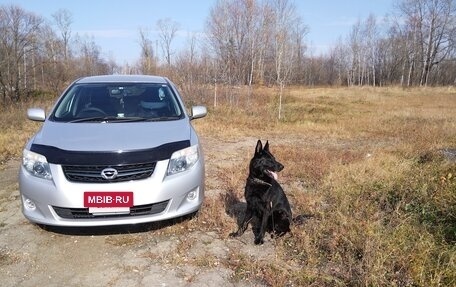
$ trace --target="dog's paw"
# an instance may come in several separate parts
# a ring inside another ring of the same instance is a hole
[[[263,238],[255,238],[254,243],[256,245],[262,245],[264,242]]]

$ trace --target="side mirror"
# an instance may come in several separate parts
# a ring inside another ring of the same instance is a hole
[[[46,118],[45,112],[43,109],[39,108],[31,108],[27,110],[27,115],[28,119],[35,121],[39,121],[41,122],[45,121],[45,116]]]
[[[207,114],[207,108],[204,106],[192,106],[191,110],[192,114],[190,118],[191,120],[201,118],[206,116]]]

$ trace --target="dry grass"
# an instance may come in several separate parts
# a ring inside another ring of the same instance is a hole
[[[26,119],[26,114],[27,108],[34,107],[49,108],[52,103],[46,95],[42,99],[36,99],[26,103],[18,103],[14,105],[10,104],[6,106],[2,106],[2,112],[0,115],[0,130],[2,131],[0,134],[0,163],[4,163],[8,159],[21,157],[22,150],[26,142],[33,133],[40,127],[40,123],[33,122]]]
[[[443,158],[441,150],[445,148],[456,148],[456,93],[452,88],[434,88],[405,90],[397,88],[296,89],[291,89],[285,97],[283,119],[276,120],[276,99],[271,90],[264,95],[257,94],[250,104],[233,108],[220,105],[215,109],[211,109],[209,118],[196,124],[203,136],[221,138],[229,141],[245,136],[271,139],[273,153],[286,167],[281,177],[296,214],[313,214],[303,229],[295,231],[294,236],[277,242],[280,253],[273,264],[255,262],[241,253],[235,251],[226,264],[235,270],[235,279],[260,280],[270,286],[452,286],[456,284],[456,164]],[[228,192],[233,192],[241,199],[245,175],[234,166],[223,169],[218,179]],[[223,222],[223,201],[213,200],[202,212],[201,216],[219,226],[224,235],[234,228]],[[287,266],[292,261],[296,266]]]
[[[233,270],[233,281],[246,280],[272,286],[456,286],[456,164],[445,158],[441,151],[445,148],[456,148],[456,91],[452,88],[433,88],[404,90],[399,88],[323,88],[308,89],[292,87],[284,97],[283,118],[277,121],[277,98],[273,89],[257,89],[248,101],[240,97],[231,105],[221,100],[216,108],[212,107],[208,98],[209,114],[205,119],[193,122],[202,137],[226,141],[236,141],[243,137],[269,139],[273,154],[286,166],[280,178],[293,206],[293,213],[311,215],[304,225],[294,228],[293,235],[275,240],[276,256],[274,261],[254,260],[240,250],[230,250],[227,258],[221,261],[208,255],[187,259],[186,253],[192,241],[178,241],[175,254],[159,259],[153,254],[145,255],[172,264],[195,264],[202,267],[220,264]],[[192,230],[210,231],[224,237],[236,228],[236,221],[227,214],[231,196],[242,200],[246,163],[240,169],[239,162],[248,162],[248,155],[238,154],[238,161],[227,162],[211,174],[218,179],[207,184],[207,190],[221,190],[221,194],[208,197],[197,218],[153,232],[168,235],[183,235]],[[24,121],[25,108],[19,110],[10,108],[1,115],[0,157],[2,161],[13,156],[19,156],[25,140],[39,125]],[[110,242],[115,245],[135,243],[135,238],[128,238],[133,240]]]

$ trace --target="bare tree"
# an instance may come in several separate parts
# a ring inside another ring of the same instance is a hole
[[[187,36],[187,41],[184,47],[176,56],[171,70],[172,74],[168,74],[180,88],[182,93],[188,102],[193,102],[195,101],[200,102],[204,97],[206,89],[201,85],[203,82],[204,67],[201,66],[201,56],[198,44],[198,34],[192,33]]]
[[[254,83],[263,83],[267,81],[280,87],[279,106],[279,117],[282,110],[281,102],[285,83],[294,79],[300,81],[298,76],[292,77],[293,72],[299,75],[299,70],[293,68],[303,65],[305,47],[303,39],[307,29],[302,23],[290,1],[286,0],[269,0],[265,1],[247,0],[219,0],[211,10],[207,23],[207,33],[214,57],[218,62],[219,72],[217,78],[222,82],[231,86],[238,85],[246,85],[250,87],[248,97],[251,93],[251,88]],[[234,95],[230,94],[230,102]],[[233,89],[230,93],[235,93]]]
[[[73,22],[72,15],[69,11],[64,9],[60,9],[55,13],[52,16],[57,27],[60,33],[61,38],[63,46],[63,54],[64,60],[68,59],[70,55],[70,41],[72,32],[71,29],[71,25]]]
[[[191,90],[195,87],[195,83],[198,76],[198,70],[199,63],[198,59],[197,42],[196,34],[192,34],[188,39],[187,45],[184,50],[179,53],[176,58],[175,64],[176,70],[176,75],[180,82],[180,86],[189,94],[195,91]]]
[[[31,71],[32,56],[37,49],[38,38],[39,32],[43,23],[43,19],[33,14],[27,12],[17,6],[4,6],[0,8],[0,88],[2,92],[4,101],[8,98],[14,101],[20,100],[23,95],[26,94],[29,88],[28,83]]]
[[[171,50],[171,45],[176,35],[176,34],[180,27],[180,24],[168,18],[165,19],[161,19],[157,21],[157,27],[159,31],[159,33],[160,45],[164,54],[166,62],[168,66],[171,66],[171,56],[173,53]]]
[[[377,67],[378,51],[379,47],[378,43],[379,39],[379,34],[378,30],[375,16],[371,13],[365,22],[364,32],[366,44],[366,50],[368,62],[367,64],[370,72],[367,73],[367,84],[369,85],[376,86],[377,84],[376,73]]]
[[[62,57],[62,42],[58,39],[56,35],[50,26],[49,26],[42,29],[41,38],[42,45],[41,52],[40,79],[43,87],[56,93],[61,89],[65,81],[67,72],[65,66],[65,62]]]
[[[258,51],[263,50],[266,44],[260,37],[263,33],[260,31],[260,27],[264,24],[264,20],[260,16],[261,7],[256,0],[219,0],[210,12],[207,23],[207,32],[214,56],[220,61],[220,77],[222,81],[232,85],[248,84],[253,82],[254,69],[258,58]]]
[[[360,18],[353,26],[348,38],[349,44],[351,61],[350,74],[350,78],[351,78],[349,82],[353,85],[362,85],[364,77],[363,76],[364,69],[365,53],[362,30],[362,24]]]
[[[353,25],[349,38],[350,53],[352,66],[350,67],[351,75],[350,83],[360,85],[371,85],[375,86],[377,83],[377,71],[379,68],[377,62],[378,61],[379,49],[378,44],[380,39],[376,21],[376,17],[371,13],[365,21],[359,19],[355,25]]]
[[[139,42],[141,49],[141,53],[139,61],[139,71],[144,74],[153,74],[155,73],[157,68],[152,41],[149,39],[147,30],[141,29],[139,30],[140,38],[140,42]]]
[[[215,81],[220,77],[220,82],[226,82],[231,85],[237,84],[240,77],[238,64],[241,38],[237,31],[240,29],[235,29],[236,25],[236,21],[234,18],[240,19],[239,15],[240,11],[236,11],[239,5],[236,5],[234,1],[217,1],[215,5],[211,10],[207,22],[207,32],[212,49],[215,57],[219,62],[218,68],[220,69],[216,76]]]
[[[296,36],[293,33],[293,28],[301,21],[295,12],[296,10],[293,4],[287,0],[271,0],[269,4],[274,12],[274,25],[272,49],[274,59],[276,76],[276,83],[279,89],[279,98],[278,119],[282,119],[282,103],[285,86],[289,80],[293,67],[296,53],[297,53],[296,45],[294,45],[294,40]],[[297,34],[301,33],[301,29],[298,29]]]
[[[350,49],[346,43],[340,38],[337,44],[333,47],[329,53],[330,59],[333,59],[333,66],[337,75],[337,80],[334,82],[330,82],[329,84],[343,85],[352,86],[351,67],[351,62]]]
[[[57,32],[60,37],[58,38],[54,36],[54,31],[50,31],[47,33],[48,37],[47,39],[48,43],[52,48],[53,67],[56,72],[50,81],[53,81],[54,90],[60,90],[64,85],[68,84],[69,79],[74,78],[73,70],[70,68],[72,65],[72,53],[70,47],[71,33],[72,35],[71,26],[72,22],[73,22],[71,13],[67,10],[61,9],[52,15],[54,23],[57,28]]]
[[[412,40],[414,44],[411,48],[414,52],[413,55],[417,57],[418,61],[416,62],[419,67],[419,84],[425,87],[428,83],[430,74],[433,68],[440,63],[445,60],[455,47],[453,45],[454,30],[456,29],[456,14],[456,4],[454,0],[401,0],[398,6],[406,21],[405,25],[413,36]]]
[[[92,37],[86,37],[88,36],[82,38],[78,37],[77,42],[79,52],[78,59],[76,59],[74,66],[78,68],[76,75],[96,75],[108,73],[110,68],[106,61],[101,57],[101,49],[96,43]]]
[[[391,84],[410,85],[456,85],[456,0],[397,0],[388,23],[383,21],[380,26],[376,15],[361,19],[354,25],[347,38],[336,43],[329,53],[321,55],[308,52],[304,38],[307,28],[297,14],[293,0],[217,0],[207,17],[206,30],[207,40],[203,49],[201,38],[193,34],[183,51],[172,50],[173,44],[178,34],[179,24],[169,19],[163,19],[156,22],[159,37],[152,42],[146,30],[139,30],[139,44],[141,48],[138,62],[133,65],[125,65],[123,73],[137,73],[154,74],[158,71],[173,76],[188,93],[200,96],[207,95],[207,84],[214,88],[214,103],[226,100],[232,104],[238,104],[242,94],[238,86],[245,85],[249,87],[246,98],[248,103],[255,84],[276,86],[278,90],[278,119],[283,117],[283,100],[285,87],[289,84],[326,85],[386,85]],[[72,14],[64,9],[52,14],[51,22],[15,6],[0,6],[0,98],[4,102],[21,100],[33,90],[51,90],[56,93],[71,79],[79,76],[118,72],[118,67],[113,58],[105,60],[94,38],[81,37],[71,31]],[[164,61],[158,62],[157,52],[161,48]]]

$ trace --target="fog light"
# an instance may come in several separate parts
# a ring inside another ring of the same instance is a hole
[[[36,207],[35,203],[31,200],[29,199],[25,199],[24,201],[24,205],[27,209],[34,210]]]
[[[198,189],[197,189],[190,191],[187,195],[187,199],[193,201],[191,200],[195,200],[197,198],[198,194]]]

